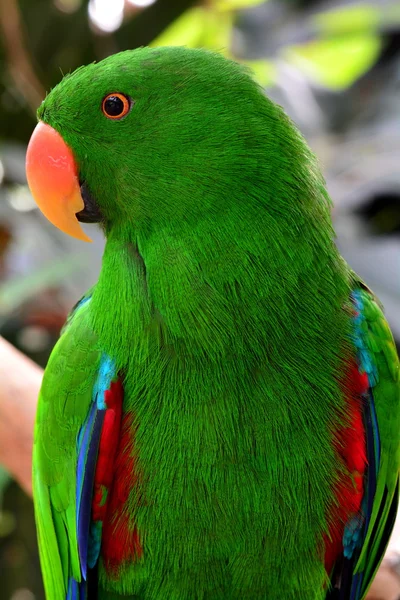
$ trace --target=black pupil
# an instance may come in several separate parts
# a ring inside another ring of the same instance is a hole
[[[115,96],[111,96],[106,99],[104,104],[104,108],[106,113],[110,116],[116,117],[122,114],[124,110],[124,103],[119,97]]]

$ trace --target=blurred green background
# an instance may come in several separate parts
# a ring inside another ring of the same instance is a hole
[[[282,105],[298,125],[319,157],[334,203],[334,216],[338,245],[345,258],[381,298],[398,344],[400,339],[400,1],[380,0],[374,2],[285,0],[80,0],[0,0],[0,333],[44,367],[66,314],[79,297],[97,279],[103,242],[100,232],[89,232],[95,243],[89,246],[68,238],[53,228],[37,210],[26,186],[24,163],[26,146],[35,124],[35,112],[43,97],[64,75],[80,65],[103,58],[115,52],[144,45],[182,45],[212,48],[249,65],[269,96]],[[31,502],[0,467],[0,600],[43,600]]]

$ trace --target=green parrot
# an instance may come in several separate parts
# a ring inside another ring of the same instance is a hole
[[[75,305],[46,368],[38,405],[34,451],[34,497],[42,570],[48,600],[363,600],[387,545],[397,510],[400,426],[400,389],[399,362],[391,333],[376,297],[347,266],[335,246],[330,214],[331,204],[315,159],[297,129],[279,107],[269,100],[244,67],[203,49],[165,48],[125,51],[67,75],[42,102],[27,154],[27,178],[34,197],[49,220],[69,235],[88,240],[79,222],[99,223],[107,239],[98,283]]]

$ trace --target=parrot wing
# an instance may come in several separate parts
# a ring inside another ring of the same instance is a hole
[[[47,599],[58,600],[85,598],[88,571],[97,561],[100,549],[102,521],[112,469],[107,469],[114,454],[110,448],[102,449],[102,438],[115,440],[115,427],[120,425],[122,405],[122,387],[118,379],[113,361],[101,351],[88,322],[91,296],[87,295],[77,304],[70,315],[50,358],[45,372],[39,399],[35,431],[33,467],[33,484],[40,555]],[[111,435],[107,414],[110,410],[119,419],[112,418]]]
[[[364,599],[386,550],[396,517],[398,503],[400,452],[400,365],[391,331],[377,300],[369,289],[357,280],[358,287],[352,292],[352,299],[355,311],[354,322],[354,340],[357,350],[357,359],[359,372],[367,375],[367,389],[363,399],[363,415],[367,460],[367,467],[364,476],[364,490],[361,506],[361,515],[351,519],[346,525],[343,537],[343,552],[336,564],[332,578],[332,587],[326,596],[331,600],[360,600]]]

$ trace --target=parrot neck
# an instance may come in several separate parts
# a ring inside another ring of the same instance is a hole
[[[140,323],[148,323],[151,313],[151,303],[149,297],[146,276],[146,267],[142,257],[139,253],[136,241],[126,236],[119,236],[109,235],[105,247],[100,275],[92,297],[94,328],[100,339],[104,349],[116,358],[116,348],[126,352],[135,345],[131,340],[142,336]]]
[[[253,360],[264,360],[267,347],[270,359],[279,364],[284,354],[292,351],[306,331],[307,344],[318,347],[329,330],[336,330],[342,340],[344,323],[341,309],[349,297],[349,286],[345,263],[341,261],[330,236],[310,238],[307,243],[290,240],[291,233],[288,229],[285,239],[277,239],[272,244],[273,236],[254,236],[254,224],[243,221],[229,232],[229,223],[220,226],[203,224],[202,235],[194,236],[192,228],[186,236],[182,229],[177,235],[168,229],[141,240],[129,224],[109,233],[103,259],[102,269],[92,300],[95,328],[106,351],[125,362],[128,356],[143,357],[158,354],[168,348],[173,353],[216,360],[227,355],[251,355]]]

